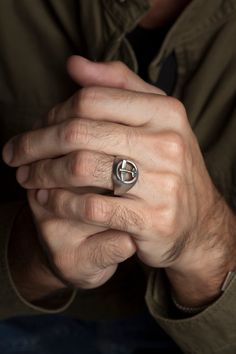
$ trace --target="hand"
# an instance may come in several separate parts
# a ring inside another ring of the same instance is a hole
[[[98,287],[107,281],[115,272],[118,264],[132,255],[135,251],[135,247],[129,236],[119,231],[113,230],[107,230],[98,226],[87,225],[82,222],[74,222],[58,217],[54,214],[49,212],[40,206],[36,199],[36,190],[28,190],[28,196],[35,223],[33,222],[31,213],[28,208],[23,209],[18,218],[16,219],[9,244],[8,253],[9,264],[12,277],[17,288],[24,299],[46,308],[57,308],[63,306],[71,296],[71,286],[85,289]],[[75,191],[82,194],[82,190],[78,191]]]
[[[48,192],[47,208],[61,217],[76,221],[81,220],[87,223],[129,232],[137,243],[139,257],[149,265],[155,267],[172,265],[175,261],[171,258],[178,258],[178,264],[183,262],[182,248],[178,247],[178,256],[175,251],[176,244],[183,243],[183,235],[191,235],[197,226],[199,213],[202,209],[202,198],[206,199],[207,205],[212,202],[212,184],[207,173],[195,138],[190,128],[183,105],[176,99],[157,94],[144,87],[139,87],[141,93],[118,88],[98,87],[100,79],[106,87],[106,78],[110,77],[108,71],[105,75],[86,73],[86,65],[92,68],[101,64],[89,64],[81,60],[77,81],[86,87],[78,92],[65,103],[54,108],[49,114],[48,122],[51,126],[24,134],[13,139],[14,156],[9,165],[14,166],[26,165],[17,170],[17,180],[26,189],[55,189]],[[62,188],[92,186],[112,190],[111,172],[113,160],[116,155],[126,156],[137,162],[140,172],[139,182],[122,198],[92,194],[77,195]],[[108,70],[121,80],[126,76],[128,88],[133,84],[133,75],[122,66],[117,68],[117,64],[108,64]],[[96,86],[90,87],[89,78],[96,75],[92,82]],[[46,191],[41,191],[38,195],[46,197]]]
[[[46,189],[38,193],[38,199],[44,207],[59,217],[75,222],[81,221],[88,224],[121,231],[131,235],[137,249],[137,253],[141,260],[152,267],[165,267],[175,289],[181,295],[179,284],[182,279],[191,281],[192,276],[204,277],[201,286],[209,280],[209,275],[223,273],[231,266],[228,256],[232,241],[228,232],[224,232],[224,237],[216,230],[215,215],[227,215],[227,221],[232,219],[232,215],[216,191],[207,172],[197,141],[190,127],[184,107],[180,102],[173,98],[167,97],[155,88],[143,82],[121,64],[94,64],[81,59],[72,58],[69,64],[69,70],[80,84],[85,87],[66,102],[56,107],[49,115],[50,128],[45,128],[24,134],[13,140],[13,158],[7,161],[6,154],[9,144],[5,149],[5,160],[12,166],[26,165],[18,170],[17,177],[22,186],[29,189],[41,188]],[[127,156],[138,164],[140,174],[139,181],[127,194],[120,198],[92,193],[80,195],[64,189],[70,187],[94,186],[112,190],[111,173],[114,156]],[[215,290],[207,288],[203,296],[210,298]],[[226,229],[228,224],[221,220],[220,227]],[[208,273],[206,278],[205,267],[213,263]],[[209,262],[209,247],[211,251],[211,262]],[[77,64],[80,70],[76,70]]]

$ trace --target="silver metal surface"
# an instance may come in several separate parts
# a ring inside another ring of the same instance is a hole
[[[136,183],[138,179],[139,172],[137,166],[133,161],[119,157],[116,157],[113,164],[113,170],[112,177],[113,181],[114,195],[122,195],[128,192]]]

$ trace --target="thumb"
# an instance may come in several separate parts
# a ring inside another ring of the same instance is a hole
[[[82,288],[95,288],[102,285],[110,279],[115,272],[118,264],[123,262],[135,254],[136,250],[136,246],[128,233],[115,230],[107,230],[107,231],[92,235],[80,244],[78,256],[79,256],[80,272],[80,279],[77,279],[77,285]]]
[[[166,95],[163,91],[147,83],[127,67],[124,63],[116,61],[112,62],[93,62],[86,59],[80,56],[73,56],[68,59],[67,64],[67,68],[68,72],[73,80],[79,85],[83,87],[96,86],[110,87],[115,88],[119,88],[128,90],[148,93],[152,93],[162,95]]]

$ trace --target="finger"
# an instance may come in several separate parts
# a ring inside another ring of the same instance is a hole
[[[73,244],[77,246],[79,242],[83,241],[92,235],[95,234],[106,231],[107,229],[102,227],[85,223],[81,221],[71,220],[60,218],[56,215],[52,213],[49,209],[44,207],[40,205],[36,197],[38,192],[37,190],[29,190],[27,193],[29,205],[33,213],[33,217],[38,228],[40,228],[43,233],[43,237],[47,244],[53,245],[54,251],[60,250],[63,246]]]
[[[59,159],[43,160],[28,166],[23,166],[18,169],[17,174],[17,180],[25,189],[42,189],[65,188],[69,189],[78,195],[78,191],[83,191],[83,194],[89,193],[106,194],[107,190],[113,191],[113,185],[112,174],[114,157],[107,155],[86,151],[80,151],[65,156]],[[165,173],[161,162],[155,165],[155,171],[151,170],[153,163],[150,166],[150,171],[146,171],[139,163],[139,177],[136,184],[127,192],[125,196],[141,199],[154,206],[161,205],[168,203],[170,198],[175,195],[176,185],[179,184],[178,178],[179,172]],[[29,178],[24,182],[20,180],[22,172],[24,173],[26,167],[29,171]],[[167,160],[165,167],[167,172],[169,162]],[[87,190],[83,187],[89,187]]]
[[[38,190],[34,189],[30,189],[32,190],[27,190],[27,198],[30,208],[32,212],[32,216],[35,220],[37,219],[36,225],[37,223],[37,222],[48,218],[51,217],[51,213],[50,209],[44,207],[38,202],[37,197]]]
[[[136,249],[131,237],[127,234],[119,231],[109,230],[91,236],[80,245],[78,249],[78,265],[79,273],[75,279],[71,279],[72,283],[76,284],[80,288],[88,289],[100,286],[106,282],[115,273],[118,264],[129,258],[135,253]]]
[[[172,132],[164,131],[158,134],[155,132],[138,128],[126,126],[119,124],[106,122],[102,122],[86,119],[73,119],[50,127],[43,128],[25,133],[10,140],[5,146],[3,152],[3,159],[11,166],[16,167],[44,159],[52,158],[68,154],[74,151],[81,150],[97,151],[108,155],[129,157],[146,165],[151,163],[155,160],[158,152],[158,156],[164,155],[168,159],[168,155],[175,156],[183,150],[187,142],[178,131],[175,132],[172,125]]]
[[[127,67],[124,63],[120,62],[106,62],[99,63],[90,61],[80,56],[73,56],[69,58],[67,64],[67,68],[69,73],[74,81],[78,84],[83,87],[96,86],[103,86],[107,87],[120,88],[135,91],[158,94],[165,94],[164,92],[156,87],[151,85],[147,83]]]
[[[172,98],[151,93],[145,93],[135,92],[118,88],[111,88],[94,86],[85,88],[78,91],[65,102],[56,106],[49,112],[47,120],[48,126],[68,119],[74,117],[90,119],[102,121],[107,121],[119,123],[132,126],[141,126],[150,122],[158,126],[168,125],[169,116],[172,109],[176,110],[178,101]],[[171,121],[173,123],[173,117]]]
[[[38,202],[60,217],[75,220],[80,220],[86,223],[100,226],[111,229],[115,229],[133,234],[144,235],[150,230],[151,217],[149,208],[142,202],[138,200],[134,200],[126,198],[121,198],[97,195],[98,194],[87,194],[78,196],[70,192],[63,189],[55,189],[53,190],[40,190],[37,195]]]
[[[96,187],[107,190],[113,190],[113,181],[112,176],[114,157],[109,155],[88,151],[77,151],[79,152],[72,153],[57,159],[52,159],[42,160],[27,166],[21,166],[18,170],[16,176],[19,183],[26,189],[51,189],[56,188],[87,187]],[[153,196],[153,177],[150,173],[146,173],[144,168],[139,163],[139,178],[137,182],[127,193],[128,195],[140,198],[146,200],[148,195]]]
[[[59,158],[42,160],[26,166],[21,166],[17,171],[16,177],[18,182],[26,189],[42,189],[76,187],[97,187],[111,190],[113,186],[111,178],[112,174],[112,169],[114,157],[112,156],[96,152],[82,150],[84,151],[76,151]]]
[[[100,269],[103,269],[113,265],[116,265],[126,260],[132,256],[135,252],[136,248],[133,241],[128,233],[123,232],[115,230],[109,230],[104,232],[98,233],[89,237],[81,246],[81,256],[83,252],[84,259],[88,261],[94,266]]]
[[[131,132],[131,128],[113,123],[106,123],[82,119],[74,119],[53,126],[27,132],[13,138],[5,146],[3,152],[3,159],[11,166],[15,167],[27,164],[44,159],[57,157],[78,150],[91,150],[100,151],[111,155],[118,154],[124,155],[129,153],[128,149],[133,150],[133,147],[127,139],[132,136],[135,140],[135,133]],[[9,149],[11,157],[9,158]]]
[[[73,56],[69,58],[67,65],[68,71],[72,78],[82,87],[94,87],[98,86],[120,89],[158,95],[165,95],[165,92],[156,87],[147,83],[132,71],[122,62],[113,62],[101,63],[93,62],[79,56]],[[57,105],[49,112],[47,122],[49,125],[68,119],[68,109],[73,104],[76,99],[74,96],[68,101]],[[77,116],[75,111],[73,116]],[[69,111],[74,111],[70,109]]]
[[[11,166],[15,167],[20,165],[25,164],[45,158],[53,157],[60,140],[58,136],[57,137],[58,131],[56,126],[38,129],[37,129],[24,133],[14,137],[4,146],[3,151],[3,158],[5,162]],[[60,146],[58,149],[60,155]]]

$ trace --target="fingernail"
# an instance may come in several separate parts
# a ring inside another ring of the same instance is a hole
[[[19,183],[25,183],[27,180],[29,176],[29,172],[30,170],[29,166],[23,166],[19,168],[17,172],[17,179]]]
[[[48,199],[48,194],[49,196],[48,190],[39,190],[37,194],[37,199],[39,203],[39,204],[44,205],[47,203]]]
[[[11,162],[13,159],[13,155],[14,149],[13,144],[12,142],[8,142],[5,146],[3,150],[3,159],[7,164],[11,163]]]

